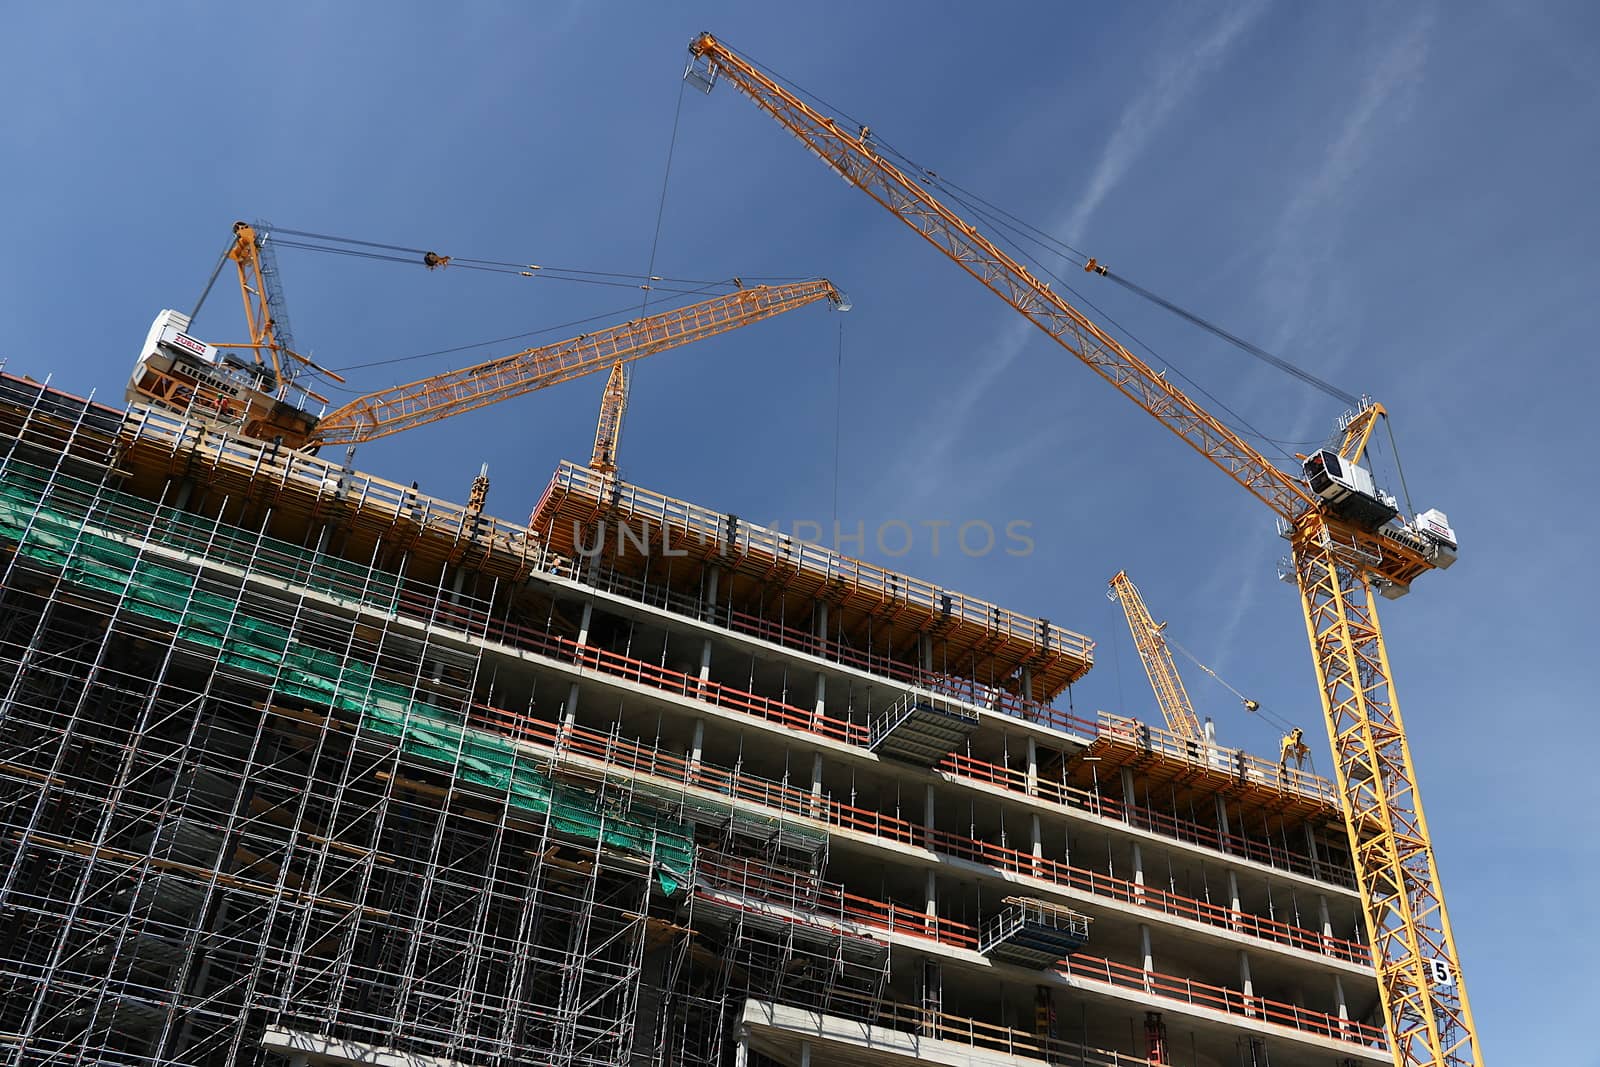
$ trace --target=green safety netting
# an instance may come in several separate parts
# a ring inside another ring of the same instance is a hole
[[[694,861],[693,833],[683,822],[638,811],[612,810],[594,793],[557,783],[540,771],[506,738],[461,724],[461,716],[414,699],[410,688],[375,677],[371,665],[298,642],[288,628],[245,614],[233,599],[197,589],[192,574],[157,563],[112,533],[148,534],[157,508],[146,500],[105,490],[13,461],[0,474],[0,539],[14,543],[20,555],[60,571],[65,582],[118,596],[124,610],[170,625],[177,639],[213,650],[218,663],[271,679],[276,694],[358,714],[363,728],[395,739],[404,753],[446,766],[466,781],[504,793],[512,806],[550,817],[557,831],[656,859],[662,890],[670,895],[684,884]],[[218,546],[238,546],[236,565],[271,557],[280,576],[349,600],[353,591],[377,591],[376,602],[360,597],[362,605],[386,612],[399,592],[398,576],[381,574],[376,582],[369,570],[277,542],[261,553],[262,540],[210,520],[162,509],[160,544],[175,548],[190,547],[216,563]],[[246,544],[258,546],[254,555],[242,551]]]

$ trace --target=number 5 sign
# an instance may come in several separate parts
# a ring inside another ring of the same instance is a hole
[[[1427,961],[1431,971],[1434,984],[1438,986],[1449,986],[1454,984],[1449,965],[1445,959],[1434,958]]]

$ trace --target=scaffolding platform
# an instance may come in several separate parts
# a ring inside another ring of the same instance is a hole
[[[978,716],[925,694],[909,693],[882,716],[871,721],[869,749],[881,755],[922,766],[932,766],[960,747],[979,725]]]
[[[1032,898],[1006,897],[1002,911],[984,922],[980,930],[978,950],[982,955],[1032,969],[1044,969],[1070,956],[1088,942],[1091,918],[1070,909]]]

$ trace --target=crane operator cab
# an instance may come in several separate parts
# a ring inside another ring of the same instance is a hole
[[[1369,470],[1345,459],[1331,449],[1322,449],[1305,459],[1303,470],[1306,481],[1312,491],[1334,515],[1375,532],[1399,514],[1398,504],[1392,496],[1377,488]]]
[[[241,426],[247,435],[265,440],[281,435],[294,448],[308,437],[316,422],[315,416],[277,398],[279,383],[271,367],[261,366],[232,352],[224,352],[187,334],[191,318],[177,311],[165,309],[155,318],[125,391],[128,402],[153,404],[186,416]]]
[[[1377,488],[1369,470],[1342,457],[1332,450],[1323,449],[1306,458],[1303,469],[1307,485],[1334,515],[1370,530],[1394,537],[1420,551],[1438,568],[1445,569],[1454,563],[1458,554],[1456,536],[1445,514],[1437,509],[1429,509],[1415,516],[1414,525],[1401,517],[1395,497]],[[1385,586],[1385,596],[1403,596],[1405,586]]]

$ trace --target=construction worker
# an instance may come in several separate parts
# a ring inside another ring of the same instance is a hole
[[[1302,768],[1309,750],[1303,739],[1303,729],[1295,727],[1282,738],[1280,749],[1280,760],[1278,766],[1279,781],[1287,781],[1289,759],[1294,758],[1297,771]]]

